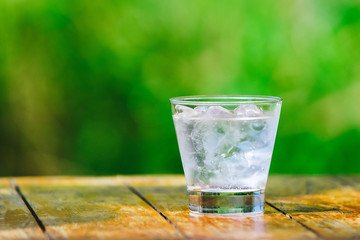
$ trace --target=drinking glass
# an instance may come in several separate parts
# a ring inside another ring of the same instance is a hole
[[[170,99],[173,119],[188,190],[190,210],[195,213],[218,214],[233,214],[256,213],[262,212],[264,208],[264,195],[280,114],[282,98],[270,96],[240,95],[203,95],[199,96],[176,97]]]

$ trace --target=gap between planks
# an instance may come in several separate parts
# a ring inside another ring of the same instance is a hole
[[[292,220],[301,225],[301,226],[315,234],[316,236],[322,239],[326,239],[326,238],[310,227],[288,214],[284,211],[278,208],[269,202],[267,201],[265,201],[266,204],[271,207],[277,211],[281,213]]]
[[[179,226],[178,226],[173,222],[163,213],[158,209],[148,200],[139,192],[133,187],[128,185],[127,184],[128,189],[138,197],[142,200],[154,210],[170,224],[186,239],[190,239],[190,237],[185,234]]]
[[[39,217],[38,217],[36,213],[29,203],[26,198],[21,191],[19,187],[14,179],[10,179],[10,182],[11,186],[19,196],[24,203],[26,207],[29,211],[33,217],[41,231],[44,233],[45,239],[49,240],[53,240],[53,239],[46,230],[46,228]]]
[[[158,209],[138,191],[133,187],[128,185],[127,184],[128,189],[136,195],[153,209],[167,221],[186,239],[191,239],[190,237],[185,234],[179,226],[178,226],[173,222],[163,213]],[[294,221],[298,224],[299,224],[307,230],[311,232],[317,236],[317,237],[322,239],[326,239],[326,238],[310,227],[300,221],[289,215],[285,212],[275,206],[267,201],[265,201],[266,204],[275,210],[284,215],[293,221]]]
[[[12,187],[16,192],[22,200],[31,214],[35,220],[38,226],[44,234],[46,239],[51,240],[53,239],[46,230],[46,228],[26,198],[22,193],[20,188],[14,179],[11,179],[10,182]],[[170,219],[163,213],[158,209],[148,200],[139,192],[132,186],[127,185],[126,187],[134,194],[138,197],[148,205],[154,210],[170,224],[186,239],[190,239],[190,237],[185,234],[180,227]],[[266,204],[287,217],[299,224],[303,227],[309,231],[313,233],[318,237],[322,239],[327,239],[320,234],[315,230],[288,214],[284,211],[278,208],[266,200]],[[343,180],[341,181],[348,184],[345,185],[353,185],[346,179],[339,179],[337,180]]]
[[[271,202],[265,201],[267,205],[280,212],[292,220],[293,220],[308,230],[314,233],[318,238],[325,239],[333,239],[333,238],[325,236],[314,229],[305,224],[301,221],[296,219],[295,217],[290,214],[292,213],[287,213],[287,211],[275,206]],[[357,185],[348,178],[343,176],[335,175],[336,176],[332,176],[334,180],[340,183],[344,186],[346,186],[351,187],[355,189],[360,190],[360,185]],[[308,183],[310,182],[306,182],[306,195],[312,192],[309,188],[313,187]],[[344,211],[338,208],[335,207],[328,210],[330,210],[339,211],[337,212],[344,213]]]
[[[14,179],[11,179],[10,182],[11,186],[15,191],[24,203],[26,207],[29,211],[33,217],[41,231],[44,233],[45,239],[49,240],[53,240],[53,239],[47,231],[45,226],[34,210],[30,204],[27,200],[25,196],[21,191],[20,187],[19,187]],[[125,186],[134,194],[138,197],[148,205],[154,210],[170,224],[186,239],[190,239],[190,237],[185,234],[181,229],[158,209],[140,193],[134,188],[131,186]]]

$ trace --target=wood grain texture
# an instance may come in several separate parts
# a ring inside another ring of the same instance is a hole
[[[347,239],[360,238],[360,191],[336,177],[322,176],[289,176],[287,177],[274,177],[269,180],[267,192],[269,197],[269,202],[292,217],[314,230],[322,237],[334,239]]]
[[[121,184],[123,180],[118,177],[101,177],[89,176],[83,177],[61,176],[45,176],[43,177],[18,177],[15,179],[17,184],[20,185],[30,186],[33,185],[44,185],[49,186],[47,185],[66,186],[93,186],[102,185],[100,186],[109,185],[114,185]]]
[[[267,205],[265,209],[265,214],[244,217],[242,216],[230,216],[226,217],[222,216],[206,215],[191,215],[188,206],[188,199],[186,193],[185,181],[183,177],[178,177],[170,185],[168,181],[166,184],[156,177],[150,178],[150,177],[145,180],[137,179],[134,181],[132,186],[160,211],[171,219],[176,225],[182,229],[189,238],[202,239],[309,239],[318,238],[315,234],[300,225]]]
[[[182,235],[162,217],[142,200],[134,194],[125,186],[113,184],[117,182],[114,177],[109,183],[108,179],[92,179],[66,178],[64,182],[58,179],[50,181],[46,178],[38,178],[27,181],[26,179],[19,179],[18,183],[22,191],[41,220],[44,224],[49,235],[54,239],[181,239]]]
[[[226,217],[206,215],[189,215],[185,178],[181,175],[167,175],[165,176],[135,176],[97,177],[60,177],[18,178],[17,181],[23,193],[31,204],[53,238],[58,239],[178,239],[186,238],[203,239],[315,239],[319,238],[340,239],[350,239],[359,238],[360,190],[360,176],[338,176],[334,177],[326,176],[270,176],[266,192],[266,200],[271,204],[266,206],[264,214],[260,215],[240,217]]]
[[[85,186],[108,185],[134,185],[138,186],[143,185],[149,186],[150,185],[186,185],[184,175],[131,175],[127,176],[100,177],[90,176],[83,177],[61,176],[55,176],[33,177],[17,177],[16,182],[20,185],[62,185],[66,186],[73,185]]]
[[[21,199],[16,192],[10,185],[10,181],[7,179],[1,179],[0,182],[0,239],[45,239],[45,235],[41,231],[36,222],[26,207]]]

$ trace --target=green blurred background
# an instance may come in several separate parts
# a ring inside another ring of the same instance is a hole
[[[281,96],[284,101],[270,173],[313,174],[360,173],[360,66],[360,1],[350,0],[278,0],[274,1],[254,0],[250,1],[230,0],[133,0],[95,1],[81,0],[1,0],[0,5],[0,154],[1,162],[0,175],[44,175],[69,174],[86,175],[165,173],[182,173],[182,169],[168,99],[175,96],[202,94],[254,94]]]

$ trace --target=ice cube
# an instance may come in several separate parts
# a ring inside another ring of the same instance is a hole
[[[246,116],[245,115],[245,109],[243,105],[241,105],[239,106],[233,110],[234,115],[240,117]]]
[[[253,122],[252,121],[252,125],[251,123],[253,129],[257,131],[259,131],[263,130],[266,124],[267,123],[263,120],[257,120]]]
[[[215,155],[218,147],[224,139],[224,131],[219,131],[219,127],[218,127],[216,122],[207,120],[208,119],[203,119],[203,120],[196,122],[190,136],[195,151],[198,156],[203,156],[204,162],[206,165],[208,160],[211,162]]]
[[[190,117],[196,115],[196,111],[193,109],[192,108],[181,105],[176,105],[175,108],[176,112],[183,117]]]
[[[255,105],[241,105],[234,109],[233,111],[236,116],[243,117],[256,117],[261,116],[263,115],[263,111],[258,107]]]
[[[205,113],[207,111],[208,107],[204,106],[198,106],[193,109],[196,111],[197,115],[201,115]]]
[[[248,141],[243,141],[245,142],[242,142],[236,146],[234,146],[230,147],[226,154],[222,154],[221,156],[223,157],[227,157],[232,156],[235,154],[244,154],[244,155],[250,153],[255,150],[255,148],[252,143]]]
[[[237,180],[239,177],[239,173],[243,172],[244,171],[248,168],[248,164],[246,160],[240,156],[236,155],[230,157],[228,157],[219,162],[218,168],[220,172],[222,178],[226,180],[227,184]]]
[[[248,141],[243,141],[245,142],[242,142],[236,146],[236,150],[238,153],[243,155],[247,162],[250,162],[252,159],[255,149],[255,148],[252,143]]]
[[[233,112],[220,106],[210,106],[207,110],[205,114],[208,117],[212,117],[217,118],[215,117],[225,118],[229,118],[233,116]]]

